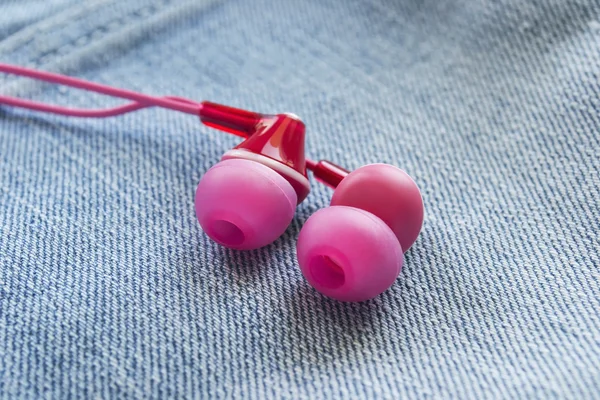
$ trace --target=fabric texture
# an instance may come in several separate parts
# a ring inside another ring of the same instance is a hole
[[[194,216],[194,192],[201,175],[239,140],[202,126],[195,117],[167,110],[148,109],[117,118],[84,120],[0,107],[0,398],[129,398],[450,399],[516,398],[600,399],[600,3],[595,0],[302,0],[181,0],[13,0],[0,2],[0,61],[67,74],[144,93],[205,99],[263,112],[294,112],[307,123],[307,153],[311,158],[332,160],[351,169],[373,162],[391,163],[409,172],[423,191],[426,214],[423,230],[394,286],[374,300],[357,304],[336,302],[317,293],[303,279],[295,259],[295,242],[304,220],[331,200],[331,190],[316,183],[285,234],[273,244],[256,251],[232,252],[208,240]],[[120,103],[114,99],[0,75],[0,93],[73,106],[103,107]]]

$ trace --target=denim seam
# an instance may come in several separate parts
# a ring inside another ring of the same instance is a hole
[[[0,51],[7,53],[11,53],[18,49],[28,45],[41,33],[46,33],[53,30],[57,26],[64,24],[75,17],[77,17],[86,12],[89,12],[101,7],[107,3],[113,4],[114,0],[102,0],[92,4],[82,4],[76,12],[73,7],[64,9],[59,13],[20,30],[14,33],[10,36],[0,41]],[[30,36],[22,39],[19,38],[20,35]],[[26,34],[25,30],[33,30],[33,32]],[[40,32],[36,31],[38,29],[42,30]]]
[[[79,53],[106,41],[119,35],[130,34],[144,27],[143,21],[138,21],[141,17],[148,21],[155,20],[159,25],[161,17],[172,18],[170,10],[174,10],[181,14],[183,10],[188,9],[196,5],[206,5],[212,3],[206,1],[173,3],[173,0],[162,0],[160,5],[156,4],[142,9],[138,8],[130,12],[116,23],[109,24],[113,28],[105,30],[101,27],[97,27],[92,31],[73,39],[57,48],[42,55],[37,54],[32,62],[26,64],[30,67],[68,73],[62,69],[65,65],[69,66],[97,56],[103,53],[106,49],[96,49],[94,53],[83,56]],[[0,77],[6,84],[3,88],[4,94],[23,96],[32,88],[40,85],[39,81],[10,76]],[[104,33],[100,36],[96,36],[92,42],[80,39],[95,35],[99,30]],[[143,10],[153,10],[149,13]],[[58,29],[55,33],[61,33]],[[169,8],[169,4],[174,6]]]
[[[102,33],[102,37],[121,28],[123,23],[130,23],[147,16],[156,14],[161,9],[170,4],[172,0],[162,0],[161,2],[131,12],[118,19],[119,24],[114,24],[113,28],[107,29],[103,26],[99,26],[92,30],[56,48],[48,53],[39,55],[31,60],[30,63],[35,67],[39,67],[42,61],[49,61],[50,58],[61,55],[68,51],[86,46],[89,42],[90,38],[98,32]],[[144,13],[149,10],[149,14]]]

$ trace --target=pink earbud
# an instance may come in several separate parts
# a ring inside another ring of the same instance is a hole
[[[217,242],[234,249],[254,249],[270,243],[282,234],[293,217],[295,205],[303,200],[309,192],[306,167],[312,170],[317,179],[335,189],[330,208],[320,210],[310,217],[302,229],[297,244],[298,260],[303,274],[311,285],[327,296],[344,301],[363,301],[376,296],[390,287],[399,274],[403,263],[403,254],[416,240],[423,222],[423,202],[417,185],[405,172],[391,165],[375,164],[364,166],[351,173],[328,161],[313,162],[304,158],[304,125],[297,117],[287,114],[268,116],[211,103],[204,103],[200,115],[202,121],[209,126],[247,137],[245,141],[224,155],[222,161],[209,170],[201,180],[196,193],[196,209],[198,218],[205,232]]]
[[[305,126],[296,116],[286,114],[267,116],[216,104],[204,102],[200,114],[201,120],[207,125],[234,133],[248,135],[247,139],[233,149],[225,153],[221,161],[210,169],[202,178],[197,188],[195,202],[197,217],[205,233],[215,241],[230,248],[245,250],[260,248],[276,240],[285,230],[292,220],[296,205],[308,195],[309,187],[304,158],[304,142]]]
[[[333,169],[344,170],[336,166],[321,162],[313,167],[315,174],[327,178],[326,182],[333,186],[338,182],[329,208],[319,210],[308,219],[300,233],[297,246],[298,261],[303,274],[310,284],[323,294],[342,301],[362,301],[375,297],[390,287],[399,274],[403,263],[403,253],[414,243],[421,229],[424,214],[422,197],[416,184],[405,172],[391,165],[381,164],[366,165],[343,177]]]
[[[197,217],[205,233],[215,241],[227,247],[242,250],[255,249],[271,243],[283,233],[293,218],[297,201],[297,196],[291,185],[280,175],[270,168],[257,162],[243,159],[226,159],[213,166],[202,178],[196,190],[195,204]]]

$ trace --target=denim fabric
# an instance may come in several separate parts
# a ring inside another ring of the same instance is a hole
[[[84,120],[0,107],[0,398],[137,398],[263,398],[600,399],[600,3],[596,0],[307,0],[255,1],[165,0],[13,0],[0,2],[0,61],[69,74],[146,93],[206,99],[265,112],[294,112],[307,123],[307,154],[354,168],[373,162],[391,163],[405,169],[422,188],[427,215],[420,238],[407,253],[405,266],[394,286],[376,299],[354,305],[323,298],[304,281],[295,258],[295,241],[305,219],[330,201],[331,190],[316,184],[283,237],[260,251],[234,252],[212,243],[198,226],[192,203],[199,177],[239,140],[201,126],[195,117],[165,110],[149,109],[112,119]],[[72,106],[105,107],[119,101],[1,75],[0,92]]]

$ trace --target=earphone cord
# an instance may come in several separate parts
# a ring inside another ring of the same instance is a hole
[[[132,100],[132,102],[114,108],[94,110],[90,109],[76,109],[46,104],[38,102],[6,96],[0,95],[0,102],[9,105],[68,116],[83,117],[107,117],[116,116],[148,107],[157,106],[191,114],[198,115],[201,104],[191,100],[175,97],[155,97],[134,92],[57,74],[0,63],[0,72],[18,75],[48,82],[95,92],[111,96]]]
[[[171,96],[157,97],[117,88],[49,72],[39,71],[23,67],[0,63],[0,72],[17,75],[48,82],[103,94],[115,97],[131,100],[131,102],[116,107],[104,109],[89,109],[69,108],[8,96],[0,95],[0,104],[68,116],[80,117],[101,118],[116,116],[146,108],[156,106],[199,116],[202,103],[183,98]],[[309,170],[313,170],[317,163],[307,159],[306,166]]]

